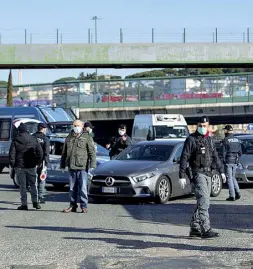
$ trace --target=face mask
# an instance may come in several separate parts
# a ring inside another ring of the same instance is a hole
[[[206,135],[207,131],[207,128],[203,127],[198,127],[197,132],[198,130],[199,134],[204,135]]]
[[[92,133],[92,129],[89,129],[88,132],[89,134]]]
[[[77,127],[73,127],[74,132],[77,134],[81,133],[82,131],[82,127],[78,126]]]
[[[120,136],[123,136],[125,133],[125,131],[121,130],[118,131]]]

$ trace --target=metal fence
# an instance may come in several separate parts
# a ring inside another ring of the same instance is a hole
[[[71,81],[61,84],[48,84],[15,86],[13,94],[14,102],[14,106],[19,106],[50,105],[55,104],[62,107],[97,108],[118,107],[160,106],[174,105],[195,104],[229,103],[248,102],[253,102],[253,73],[238,74],[215,76],[172,77],[159,78],[116,80],[92,81]],[[0,106],[6,106],[7,88],[0,88]]]
[[[100,43],[220,43],[225,42],[234,43],[232,42],[243,43],[253,41],[253,30],[250,28],[234,30],[217,28],[211,29],[190,29],[186,28],[177,30],[171,29],[155,29],[155,28],[144,30],[146,31],[135,29],[125,29],[123,28],[115,30],[105,31],[97,31],[97,35],[95,35],[96,31],[90,27],[89,29],[75,30],[54,29],[47,31],[39,31],[28,29],[0,29],[0,44],[54,44],[87,43],[95,43],[97,36],[97,42]]]

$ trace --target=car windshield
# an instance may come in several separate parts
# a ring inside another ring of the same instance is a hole
[[[159,139],[164,138],[186,138],[189,134],[189,132],[187,126],[177,126],[169,127],[165,125],[160,125],[162,126],[154,126],[155,134],[155,138]]]
[[[44,108],[40,108],[41,111],[45,117],[48,123],[49,122],[65,121],[69,121],[73,122],[75,120],[74,115],[70,115],[70,113],[69,113],[62,108],[46,107],[42,107]]]
[[[241,143],[242,147],[242,154],[253,154],[253,139],[242,139],[238,138],[240,139],[242,144]]]
[[[133,145],[125,150],[125,151],[116,158],[118,160],[125,160],[154,161],[167,161],[170,157],[173,150],[174,146],[170,145]]]
[[[70,133],[72,129],[72,125],[73,127],[72,123],[70,124],[55,124],[51,123],[53,124],[49,124],[50,129],[52,132],[53,133]]]
[[[97,145],[97,156],[109,156],[109,151],[103,147],[97,144],[96,147]]]

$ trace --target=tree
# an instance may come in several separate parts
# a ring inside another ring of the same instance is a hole
[[[61,78],[53,82],[53,84],[59,84],[64,83],[69,81],[73,81],[77,79],[74,77],[64,77],[62,78]]]
[[[7,89],[7,106],[13,106],[13,90],[12,77],[12,73],[10,69],[9,75]]]
[[[95,72],[93,73],[87,73],[85,76],[84,72],[81,72],[78,77],[77,79],[80,80],[96,80],[96,73]]]

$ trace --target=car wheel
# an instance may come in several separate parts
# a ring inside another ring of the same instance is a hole
[[[170,197],[171,191],[171,187],[170,182],[168,178],[164,176],[162,176],[162,177],[158,179],[156,186],[155,195],[155,202],[161,204],[166,204],[168,201]]]
[[[64,188],[66,184],[62,183],[55,183],[53,184],[52,184],[55,188],[60,189]]]
[[[211,197],[217,197],[220,193],[222,189],[222,181],[221,176],[217,173],[216,173],[212,175],[211,180]]]

